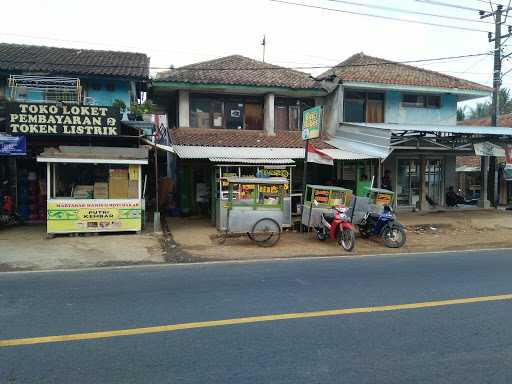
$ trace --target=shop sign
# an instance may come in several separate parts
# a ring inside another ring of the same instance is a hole
[[[6,155],[10,156],[15,155],[26,155],[26,136],[20,136],[0,135],[0,155]]]
[[[98,232],[125,231],[141,231],[141,204],[139,200],[51,200],[47,202],[47,233]]]
[[[56,135],[79,136],[116,136],[120,135],[118,118],[119,114],[119,109],[111,106],[93,106],[65,105],[12,102],[7,104],[7,132],[19,135]]]
[[[505,155],[505,151],[503,147],[499,145],[495,144],[491,142],[483,142],[481,143],[474,143],[474,146],[475,154],[481,156],[489,156],[504,157]]]
[[[316,138],[318,138],[320,134],[321,122],[321,106],[318,106],[308,109],[303,112],[302,137],[305,140]]]
[[[287,178],[289,177],[289,173],[288,169],[282,168],[265,168],[259,170],[258,177],[282,177]]]

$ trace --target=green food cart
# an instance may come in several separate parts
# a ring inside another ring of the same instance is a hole
[[[309,227],[318,225],[320,222],[320,216],[323,211],[332,207],[341,205],[349,207],[352,197],[353,191],[349,189],[334,186],[316,185],[308,185],[306,187],[306,192],[302,212],[301,224]],[[313,203],[316,201],[317,204]]]

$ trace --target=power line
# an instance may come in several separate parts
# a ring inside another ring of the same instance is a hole
[[[394,17],[351,11],[332,8],[324,7],[281,0],[268,0],[273,2],[291,5],[303,7],[323,10],[343,13],[371,17],[389,20],[409,23],[426,25],[452,29],[463,30],[467,31],[489,33],[489,31],[464,27],[442,24],[428,22],[409,19],[398,18]]]
[[[198,67],[188,68],[184,67],[175,69],[182,71],[232,71],[236,70],[243,71],[266,70],[294,70],[317,69],[329,69],[334,68],[357,67],[380,66],[402,64],[425,63],[446,60],[454,60],[488,55],[493,54],[490,52],[481,53],[453,56],[412,60],[398,61],[392,61],[378,62],[359,64],[342,64],[334,65],[302,66],[292,67],[266,66],[237,68],[213,67]],[[22,60],[0,59],[0,63],[13,64],[46,65],[69,67],[100,68],[147,69],[155,69],[168,70],[174,68],[164,67],[157,67],[137,65],[127,65],[111,64],[113,65],[99,64],[73,63],[49,62],[33,60]]]
[[[358,3],[350,1],[340,0],[325,0],[328,1],[344,4],[351,5],[375,9],[379,9],[387,11],[403,13],[425,16],[456,20],[470,22],[489,24],[494,24],[489,22],[482,20],[477,19],[475,20],[467,18],[437,14],[425,12],[416,11],[391,7],[367,4]]]
[[[435,5],[449,7],[465,10],[469,11],[476,12],[480,11],[480,9],[469,7],[458,5],[443,2],[431,0],[417,0],[415,1],[420,2]]]
[[[490,3],[496,5],[503,5],[500,3],[494,2],[486,0],[474,0],[472,1],[477,1],[483,3],[488,4]]]

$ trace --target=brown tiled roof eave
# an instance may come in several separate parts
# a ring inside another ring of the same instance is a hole
[[[79,76],[103,76],[113,78],[125,78],[143,80],[149,79],[149,58],[146,54],[140,53],[101,50],[77,49],[42,46],[0,43],[0,72],[13,74],[28,73],[42,73],[46,75]]]
[[[295,89],[321,89],[321,84],[306,73],[268,63],[262,62],[238,55],[229,56],[189,65],[159,73],[155,82],[163,81],[194,84],[238,85],[249,86],[276,87]]]
[[[317,77],[319,79],[324,79],[334,75],[343,82],[358,82],[372,84],[380,84],[423,87],[442,88],[449,90],[457,89],[471,91],[492,92],[492,88],[463,79],[437,72],[413,66],[375,57],[369,56],[359,52]]]
[[[304,142],[299,131],[279,131],[274,135],[268,135],[264,131],[250,130],[207,129],[205,128],[177,128],[170,130],[171,143],[175,145],[194,146],[221,147],[249,147],[272,148],[304,148]],[[311,143],[320,149],[335,148],[324,142],[322,138],[310,140]]]

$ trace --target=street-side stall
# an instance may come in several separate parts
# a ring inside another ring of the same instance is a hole
[[[319,225],[321,218],[321,213],[335,206],[342,206],[349,207],[353,194],[352,190],[340,187],[319,185],[311,185],[307,184],[306,189],[305,200],[303,206],[301,223],[307,227],[313,227]]]
[[[229,178],[236,177],[250,179],[269,178],[273,178],[277,177],[286,179],[286,183],[283,186],[283,193],[282,200],[284,213],[282,224],[283,228],[292,226],[292,214],[294,207],[300,199],[300,194],[297,195],[292,193],[292,170],[295,165],[270,165],[257,164],[253,165],[243,164],[245,165],[217,165],[216,170],[215,185],[212,187],[216,189],[217,194],[212,194],[215,199],[213,203],[215,207],[215,216],[217,228],[225,228],[227,223],[227,214],[226,203],[228,199],[229,191]],[[243,199],[252,193],[251,184],[245,184],[240,187],[233,185],[233,196]]]
[[[218,241],[222,243],[229,237],[238,237],[246,235],[259,246],[272,246],[279,240],[282,229],[289,222],[290,214],[290,205],[285,206],[284,201],[285,187],[288,183],[288,179],[280,177],[249,178],[227,177],[227,201],[224,201],[222,208],[226,210],[226,221],[217,227],[219,231]]]
[[[114,232],[126,231],[139,232],[142,226],[144,207],[144,191],[145,183],[142,178],[142,165],[147,164],[147,148],[95,147],[61,146],[57,148],[48,148],[37,157],[37,162],[47,163],[47,232],[50,236],[56,234],[75,233]]]

